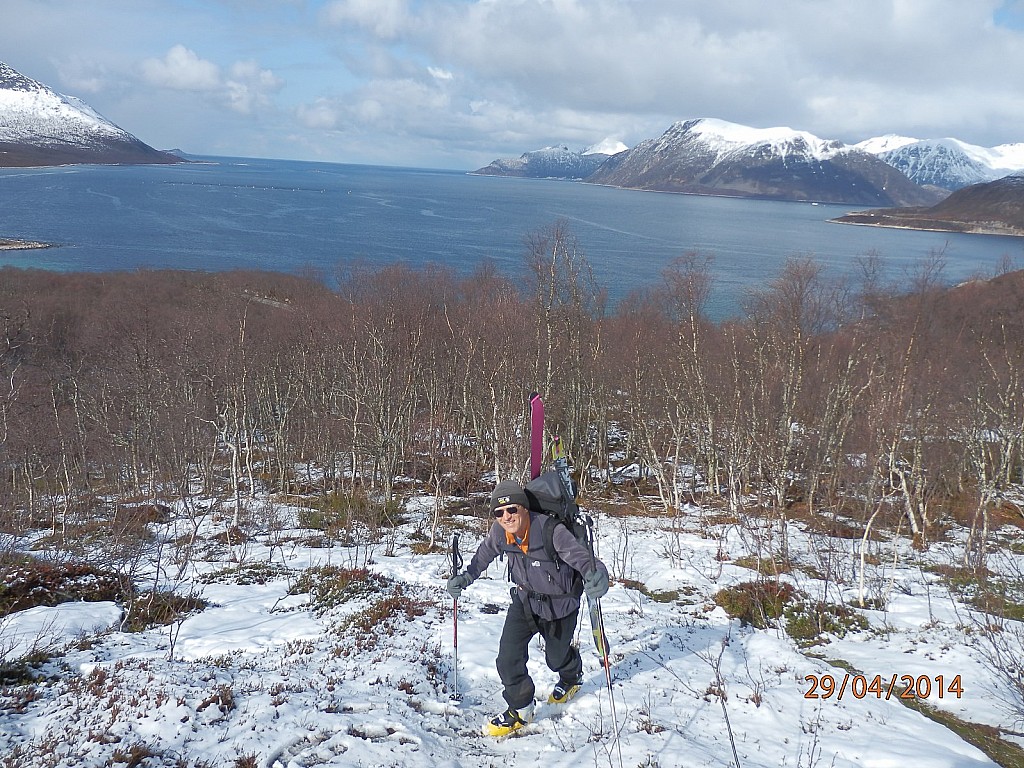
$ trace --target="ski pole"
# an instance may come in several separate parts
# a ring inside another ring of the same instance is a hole
[[[607,636],[605,630],[602,611],[599,598],[588,598],[589,609],[593,635],[605,670],[606,681],[608,690],[614,731],[614,736],[620,767],[622,763],[621,745],[619,739],[619,731],[611,675]],[[596,571],[596,558],[594,548],[593,519],[588,515],[586,519],[587,541],[592,570]]]
[[[600,600],[588,598],[593,632],[596,646],[606,672],[609,690],[611,690],[609,646],[603,620],[603,615],[600,605]],[[593,519],[588,515],[586,519],[587,539],[588,548],[591,560],[591,568],[596,571],[596,558],[594,550],[593,533]]]
[[[454,679],[454,700],[460,700],[460,696],[458,688],[458,599],[453,597],[453,641],[454,657],[453,661]],[[451,554],[452,562],[452,577],[458,575],[463,563],[462,558],[459,552],[458,544],[459,534],[454,532],[452,542],[452,550]]]
[[[614,737],[620,768],[623,763],[619,738],[619,730],[610,670],[609,645],[606,633],[599,599],[588,598],[589,611],[593,637],[604,668],[609,695],[614,731]],[[561,481],[565,495],[578,502],[569,470],[567,454],[558,436],[554,436],[552,443],[552,459]],[[594,547],[594,525],[592,517],[587,515],[585,519],[587,548],[590,556],[591,570],[596,571],[597,565]]]

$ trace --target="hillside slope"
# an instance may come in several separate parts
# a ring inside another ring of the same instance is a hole
[[[106,119],[79,99],[59,94],[41,83],[23,75],[0,61],[0,166],[11,167],[60,165],[83,163],[112,164],[143,164],[184,162],[181,158],[155,149]]]
[[[966,233],[1024,236],[1024,176],[1010,176],[996,181],[971,185],[955,192],[938,204],[928,207],[909,207],[890,209],[877,209],[851,213],[832,220],[840,223]]]

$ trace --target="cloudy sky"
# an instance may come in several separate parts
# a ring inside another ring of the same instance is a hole
[[[577,149],[610,138],[632,145],[662,133],[674,120],[714,117],[757,127],[787,126],[851,143],[888,132],[923,138],[953,137],[984,146],[1024,141],[1024,0],[0,0],[0,60],[61,92],[80,97],[108,118],[152,145],[195,153],[461,169],[557,143]]]

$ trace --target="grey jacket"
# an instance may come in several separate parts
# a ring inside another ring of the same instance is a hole
[[[548,620],[560,619],[579,609],[583,583],[580,576],[594,570],[589,551],[562,525],[555,526],[552,541],[555,550],[562,562],[556,563],[549,559],[544,546],[543,530],[549,516],[531,511],[528,550],[525,554],[518,546],[507,544],[505,531],[496,520],[465,570],[474,581],[500,555],[504,554],[510,561],[510,578],[516,585],[519,598],[536,616]],[[596,560],[596,568],[607,574],[607,568],[600,560]]]

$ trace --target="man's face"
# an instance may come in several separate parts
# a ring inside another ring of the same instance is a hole
[[[524,507],[514,504],[510,504],[495,509],[494,512],[495,517],[501,525],[504,530],[510,534],[521,537],[525,533],[528,522],[528,512]]]

